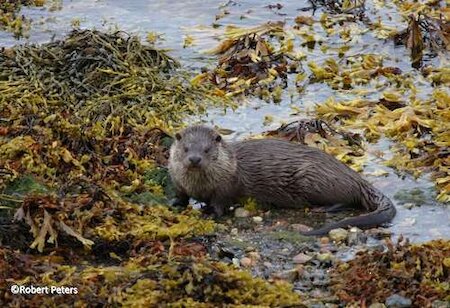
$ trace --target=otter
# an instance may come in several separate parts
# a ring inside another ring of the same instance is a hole
[[[336,228],[354,226],[362,228],[374,227],[391,221],[396,214],[396,210],[391,200],[365,180],[356,172],[330,155],[318,149],[305,145],[272,138],[241,141],[229,143],[224,140],[218,132],[205,126],[191,126],[176,134],[174,142],[171,147],[168,167],[170,175],[175,187],[177,197],[173,204],[177,206],[188,206],[190,196],[199,201],[207,203],[218,217],[222,216],[227,209],[243,197],[253,197],[258,203],[271,204],[277,207],[321,207],[333,209],[344,206],[365,208],[369,213],[345,219],[320,228],[302,233],[306,235],[323,235]]]

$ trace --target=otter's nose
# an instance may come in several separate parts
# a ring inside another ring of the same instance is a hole
[[[189,159],[192,165],[194,166],[198,166],[201,161],[201,157],[197,156],[192,156],[190,157],[189,158]]]

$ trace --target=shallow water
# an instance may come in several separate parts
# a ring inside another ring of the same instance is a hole
[[[284,6],[281,10],[266,8],[270,1],[249,0],[243,1],[231,1],[219,0],[159,1],[83,0],[63,1],[62,9],[51,12],[41,8],[24,8],[21,13],[34,20],[29,39],[15,40],[10,33],[0,32],[0,46],[10,46],[18,43],[29,42],[36,43],[62,37],[72,28],[71,22],[76,19],[80,20],[82,28],[108,29],[116,26],[125,31],[138,34],[143,38],[151,31],[161,34],[163,39],[158,43],[162,47],[172,49],[171,54],[180,59],[185,65],[195,68],[207,65],[213,65],[213,59],[203,53],[217,44],[218,38],[223,31],[223,27],[213,28],[212,23],[223,25],[231,24],[246,27],[259,25],[268,21],[291,20],[300,14],[309,15],[309,12],[301,12],[297,9],[308,7],[308,1],[276,1]],[[416,202],[421,206],[408,209],[401,204],[405,201],[396,201],[398,212],[390,230],[397,236],[402,234],[417,242],[438,238],[450,238],[450,210],[448,205],[439,204],[434,201],[433,185],[426,177],[416,180],[408,176],[401,178],[396,175],[393,170],[382,166],[380,159],[371,159],[365,170],[367,174],[379,169],[389,170],[389,177],[367,177],[372,182],[392,199],[399,190],[422,190],[424,195]],[[234,130],[234,134],[229,138],[241,138],[247,135],[278,127],[280,123],[299,116],[292,116],[292,106],[299,107],[301,111],[334,95],[338,99],[351,99],[355,96],[334,91],[322,83],[308,85],[304,92],[300,94],[293,92],[284,93],[282,102],[278,104],[270,104],[255,98],[247,98],[235,112],[229,110],[225,113],[221,110],[211,110],[206,116],[202,116],[202,121]],[[371,33],[367,32],[360,38],[356,35],[349,54],[354,54],[371,52],[388,56],[385,64],[400,67],[404,72],[417,73],[411,68],[408,54],[404,48],[394,48],[393,44],[374,39]],[[368,16],[374,19],[388,13],[393,17],[389,22],[391,26],[405,27],[391,8],[385,8],[375,11],[373,5],[368,4]],[[324,55],[318,48],[311,50],[303,47],[303,52],[317,61],[336,54],[333,50]],[[389,142],[383,141],[376,145],[369,145],[368,150],[382,149],[385,153],[389,153]],[[194,46],[183,49],[183,39],[188,34],[194,37]],[[430,87],[424,83],[418,87],[420,96],[429,93]],[[225,7],[230,13],[215,22],[215,16],[221,12],[221,6]],[[266,127],[263,123],[266,115],[274,116],[274,122]],[[366,98],[376,98],[379,93],[371,93]],[[343,42],[337,41],[330,45],[341,46]],[[317,11],[314,17],[318,19],[321,13]],[[199,121],[197,117],[189,121]]]

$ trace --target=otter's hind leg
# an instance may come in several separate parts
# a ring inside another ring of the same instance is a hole
[[[233,204],[232,200],[231,200],[228,198],[213,197],[210,203],[210,205],[214,211],[215,217],[218,218],[224,215],[226,211],[230,210],[229,209]]]

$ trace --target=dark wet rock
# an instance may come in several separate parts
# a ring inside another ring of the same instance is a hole
[[[385,300],[386,307],[392,308],[396,308],[411,307],[412,303],[411,299],[404,297],[398,294],[394,294],[389,297]]]
[[[225,247],[221,247],[223,248],[219,248],[218,253],[218,257],[221,259],[227,258],[231,260],[232,259],[235,257],[235,251],[232,250],[232,249]]]
[[[31,233],[28,231],[29,227],[25,223],[21,222],[14,222],[12,217],[0,216],[0,246],[8,246],[14,249],[19,249],[25,251],[28,249],[30,244],[33,240]]]
[[[329,238],[334,241],[337,242],[341,242],[345,241],[348,235],[348,231],[342,228],[336,228],[338,229],[334,229],[329,232]]]

